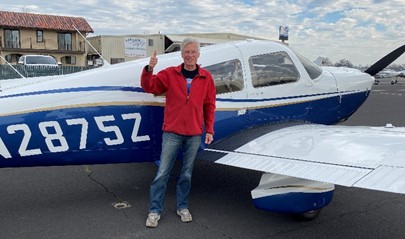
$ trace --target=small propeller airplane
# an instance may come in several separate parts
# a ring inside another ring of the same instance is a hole
[[[393,85],[398,83],[398,77],[404,77],[405,75],[405,71],[384,70],[383,70],[382,70],[374,76],[376,79],[375,84],[379,84],[380,82],[381,81],[385,81],[383,80],[388,79],[390,80],[390,84]]]
[[[207,148],[202,142],[198,158],[221,164],[264,172],[259,184],[252,192],[253,201],[256,207],[267,210],[297,214],[309,219],[315,218],[324,207],[332,200],[335,184],[405,194],[405,127],[357,127],[333,125],[347,119],[362,105],[369,95],[374,81],[374,75],[392,62],[405,51],[405,46],[396,49],[364,72],[355,69],[326,67],[320,68],[283,44],[271,41],[247,40],[202,47],[199,63],[213,74],[217,92],[217,108],[215,116],[215,142]],[[0,82],[0,167],[16,167],[144,162],[154,162],[159,160],[165,97],[145,93],[140,86],[141,71],[150,59],[142,59],[67,75],[4,80]],[[156,71],[183,62],[179,52],[157,56],[159,60]]]

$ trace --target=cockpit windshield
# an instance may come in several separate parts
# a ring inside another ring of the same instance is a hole
[[[321,68],[314,63],[302,56],[296,52],[295,53],[303,65],[308,74],[312,80],[313,80],[319,77],[322,73],[322,68]]]

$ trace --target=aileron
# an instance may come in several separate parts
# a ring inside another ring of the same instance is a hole
[[[405,168],[403,167],[381,166],[373,171],[358,182],[352,186],[369,189],[405,194]]]

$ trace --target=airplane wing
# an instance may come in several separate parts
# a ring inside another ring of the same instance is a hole
[[[335,184],[398,193],[405,193],[405,127],[393,127],[388,125],[384,127],[377,127],[331,126],[311,124],[300,124],[283,128],[279,126],[270,126],[266,129],[258,128],[234,136],[216,144],[199,154],[199,158],[207,159],[219,164],[232,166],[265,172]]]

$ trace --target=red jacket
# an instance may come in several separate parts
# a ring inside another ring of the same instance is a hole
[[[182,65],[175,67],[169,67],[154,75],[146,70],[145,67],[141,75],[141,85],[145,92],[157,95],[166,93],[166,103],[164,113],[163,131],[170,132],[182,135],[199,135],[203,133],[203,124],[204,122],[206,132],[213,134],[214,116],[215,111],[216,91],[215,85],[211,74],[206,70],[198,66],[198,73],[192,81],[189,96],[187,92],[187,84],[186,79],[181,72]]]

